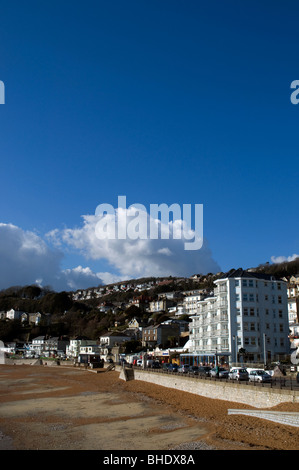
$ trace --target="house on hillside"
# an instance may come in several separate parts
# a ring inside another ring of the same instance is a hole
[[[25,312],[17,310],[13,308],[6,312],[6,318],[10,320],[20,320],[22,316]]]
[[[172,322],[171,324],[163,323],[158,325],[154,325],[148,326],[142,329],[142,346],[149,348],[153,347],[158,346],[163,348],[168,346],[170,343],[179,344],[180,332],[180,327],[178,323]]]
[[[114,332],[109,332],[103,335],[99,338],[99,342],[101,346],[102,347],[111,348],[117,345],[119,345],[127,341],[131,340],[131,338],[127,335],[116,331]]]
[[[163,298],[159,298],[156,300],[152,300],[154,301],[149,302],[149,312],[153,313],[158,312],[168,311],[169,308],[176,306],[176,302],[173,300],[172,300],[165,298],[161,297]]]

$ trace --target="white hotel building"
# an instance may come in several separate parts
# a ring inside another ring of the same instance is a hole
[[[183,362],[196,363],[214,363],[217,356],[217,362],[237,363],[242,361],[251,362],[265,362],[279,360],[290,354],[287,288],[286,282],[277,279],[272,276],[238,269],[215,281],[216,287],[213,296],[198,302],[197,313],[193,316],[190,331],[190,343],[189,354],[183,354],[181,358]]]

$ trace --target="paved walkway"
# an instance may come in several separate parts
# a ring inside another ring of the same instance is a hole
[[[272,421],[291,426],[299,427],[299,412],[280,412],[260,410],[251,410],[233,409],[229,409],[227,414],[241,414],[249,416],[252,416]]]

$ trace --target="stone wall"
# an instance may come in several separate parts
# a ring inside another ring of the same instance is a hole
[[[189,377],[152,372],[134,369],[134,379],[155,384],[166,387],[171,388],[210,398],[218,399],[222,399],[233,402],[246,404],[258,408],[265,408],[272,407],[280,403],[288,402],[299,403],[299,392],[285,389],[277,389],[266,387],[235,383],[227,382],[219,380],[200,379]],[[119,378],[127,380],[123,372]]]

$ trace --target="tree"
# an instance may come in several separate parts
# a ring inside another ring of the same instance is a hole
[[[123,343],[121,348],[125,354],[128,354],[141,351],[142,350],[142,346],[141,341],[135,340],[130,340]]]

